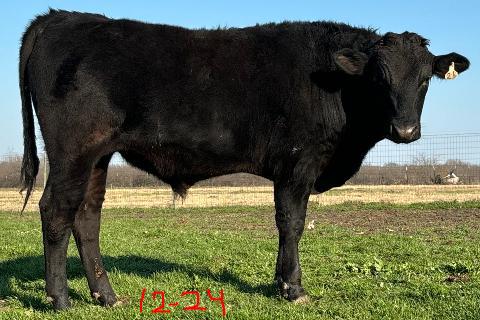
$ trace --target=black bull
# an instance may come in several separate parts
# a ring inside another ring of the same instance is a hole
[[[23,36],[20,54],[20,83],[24,132],[23,184],[29,197],[38,170],[32,102],[39,122],[51,168],[40,204],[45,260],[46,291],[55,308],[62,309],[69,306],[66,270],[66,251],[70,235],[73,231],[92,295],[104,305],[112,305],[117,301],[103,266],[99,246],[100,213],[104,197],[108,164],[113,153],[118,152],[131,164],[153,174],[170,185],[176,193],[184,196],[188,188],[200,180],[229,173],[246,172],[265,177],[273,181],[279,245],[275,277],[281,295],[292,301],[304,301],[307,295],[301,285],[298,245],[303,231],[308,199],[312,191],[321,192],[342,184],[356,172],[369,149],[384,138],[406,143],[420,138],[420,117],[429,79],[434,75],[443,77],[451,67],[450,74],[466,70],[470,64],[466,58],[455,53],[436,57],[427,50],[428,41],[414,33],[378,35],[375,31],[326,22],[270,24],[238,29],[192,30],[172,26],[149,24],[127,20],[112,20],[100,15],[52,10],[33,21]]]

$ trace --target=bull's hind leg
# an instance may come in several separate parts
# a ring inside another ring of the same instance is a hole
[[[87,162],[83,161],[78,162],[56,161],[56,157],[50,160],[51,168],[46,188],[40,201],[40,210],[41,214],[45,261],[45,270],[46,290],[48,299],[52,301],[53,305],[56,310],[64,309],[69,307],[68,292],[66,270],[66,255],[70,236],[74,221],[74,217],[77,210],[84,197],[86,186],[91,169]]]
[[[303,302],[307,299],[306,293],[301,284],[301,270],[299,260],[298,244],[304,229],[306,210],[308,200],[311,186],[307,184],[303,185],[286,183],[276,183],[274,193],[276,212],[275,220],[279,233],[279,248],[276,266],[275,278],[281,295],[290,301]]]
[[[75,218],[73,233],[76,243],[86,274],[90,291],[92,296],[106,306],[111,306],[115,304],[116,300],[116,296],[109,282],[108,277],[103,265],[99,245],[100,217],[102,205],[104,200],[107,171],[111,155],[103,157],[96,165],[91,173],[84,199],[77,212]]]

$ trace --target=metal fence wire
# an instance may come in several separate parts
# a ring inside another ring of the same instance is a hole
[[[409,144],[397,144],[387,141],[379,142],[367,156],[359,172],[349,180],[348,184],[372,184],[379,185],[402,184],[416,185],[433,184],[480,184],[480,134],[447,134],[443,135],[424,135],[419,141]]]
[[[354,176],[342,188],[336,188],[321,195],[312,195],[310,200],[322,204],[339,203],[347,201],[378,201],[401,202],[436,201],[436,200],[457,201],[480,199],[480,133],[458,134],[424,135],[420,140],[410,144],[399,145],[386,141],[380,142],[370,151],[358,173]],[[107,182],[107,193],[105,206],[118,207],[127,206],[142,207],[201,206],[254,205],[273,204],[272,185],[270,181],[250,174],[234,174],[210,179],[200,182],[190,189],[186,199],[178,199],[172,193],[169,187],[151,175],[127,165],[118,155],[110,164]],[[0,158],[0,207],[19,207],[21,200],[18,194],[20,177],[21,155],[5,155]],[[42,153],[40,168],[36,183],[37,190],[34,194],[35,199],[30,202],[31,210],[36,210],[39,196],[48,172],[48,159]]]

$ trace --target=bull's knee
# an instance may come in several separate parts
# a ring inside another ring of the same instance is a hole
[[[64,239],[65,239],[66,236],[70,234],[69,231],[71,227],[71,224],[63,221],[51,221],[46,224],[45,230],[46,232],[46,238],[49,242],[50,243],[56,243]]]
[[[56,243],[64,239],[68,236],[71,229],[73,225],[73,218],[71,214],[67,212],[61,212],[55,209],[51,202],[52,201],[41,201],[40,209],[41,213],[41,217],[45,239],[50,243]]]

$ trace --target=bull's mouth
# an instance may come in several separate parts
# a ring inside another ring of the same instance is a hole
[[[417,140],[421,137],[420,126],[415,124],[416,125],[399,126],[391,123],[388,134],[387,133],[386,138],[397,144],[403,143],[405,144],[413,142]]]
[[[421,137],[410,139],[400,138],[389,136],[386,137],[386,138],[391,141],[398,144],[407,144],[415,141],[419,139]]]

